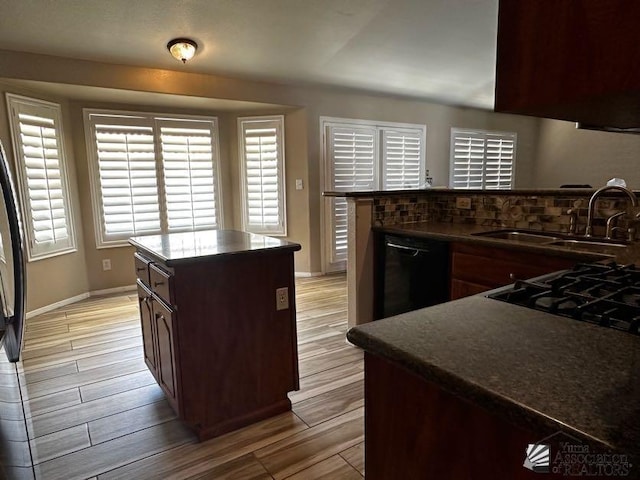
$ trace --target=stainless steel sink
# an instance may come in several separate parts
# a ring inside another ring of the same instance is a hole
[[[547,243],[549,245],[566,247],[577,250],[594,251],[600,252],[607,249],[619,249],[626,248],[626,244],[593,241],[587,240],[566,239],[564,240],[559,240]]]
[[[533,244],[563,247],[573,250],[587,251],[592,252],[603,252],[626,248],[626,244],[606,241],[598,241],[597,239],[579,238],[567,238],[553,233],[524,231],[515,229],[506,229],[504,230],[495,230],[476,233],[472,235],[491,238],[508,240],[513,242]]]
[[[492,231],[476,233],[472,235],[508,240],[525,243],[533,243],[546,244],[552,242],[561,240],[562,239],[551,234],[545,234],[544,232],[536,233],[525,232],[516,230],[500,230],[496,231]]]

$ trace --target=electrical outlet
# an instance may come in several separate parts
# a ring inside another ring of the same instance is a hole
[[[471,198],[469,197],[456,197],[456,208],[463,209],[470,209],[471,207]]]
[[[103,271],[107,271],[111,270],[111,260],[109,259],[103,259],[102,261],[102,265]]]
[[[276,310],[285,310],[289,308],[288,287],[283,287],[276,289]]]

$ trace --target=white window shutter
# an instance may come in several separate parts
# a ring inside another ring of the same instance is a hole
[[[9,94],[7,96],[11,112],[10,118],[12,127],[18,174],[20,178],[20,189],[26,212],[27,231],[29,259],[45,258],[51,255],[75,251],[75,244],[67,186],[60,122],[60,109],[59,105]]]
[[[485,188],[490,189],[508,189],[512,188],[513,182],[515,151],[515,136],[511,137],[504,135],[487,134],[486,141]]]
[[[324,133],[324,151],[325,177],[324,186],[326,190],[342,192],[420,188],[426,180],[425,156],[426,126],[413,124],[386,123],[335,118],[321,120]],[[334,197],[326,200],[325,219],[327,228],[325,238],[329,270],[343,269],[347,256],[347,203],[345,198]]]
[[[92,174],[91,178],[96,222],[96,239],[98,248],[127,245],[127,240],[130,236],[214,228],[221,226],[218,174],[217,118],[210,117],[154,115],[149,113],[109,111],[84,109],[88,153]]]
[[[479,189],[483,188],[484,154],[485,148],[485,143],[484,138],[477,138],[473,134],[459,133],[452,137],[452,161],[450,183],[451,188],[474,189]]]
[[[514,181],[516,133],[505,133],[459,129],[453,128],[451,134],[450,187],[464,189],[511,189]]]
[[[377,160],[376,145],[377,133],[375,128],[329,127],[329,154],[333,172],[333,183],[332,188],[336,191],[363,191],[375,189],[376,181],[376,168]]]
[[[109,119],[97,117],[92,125],[97,156],[97,169],[100,193],[100,204],[102,208],[102,222],[103,242],[122,240],[134,235],[160,232],[160,210],[158,194],[153,126],[140,119],[129,122],[119,118]]]
[[[331,171],[332,189],[336,191],[359,191],[374,190],[376,185],[377,145],[377,130],[373,127],[329,126],[328,131],[328,153]],[[331,206],[333,210],[331,228],[333,232],[330,263],[345,261],[347,257],[347,203],[345,198],[337,197],[332,199]]]
[[[214,162],[215,143],[214,132],[215,124],[211,121],[175,121],[161,120],[157,122],[160,130],[160,140],[162,152],[165,201],[167,212],[168,231],[193,230],[218,227],[218,206],[216,162]]]
[[[286,235],[285,189],[284,182],[284,120],[283,116],[271,117],[240,118],[239,122],[241,142],[240,148],[242,157],[243,177],[244,229],[250,232],[277,235]]]
[[[386,129],[382,131],[383,165],[383,190],[405,189],[418,188],[425,182],[425,172],[423,148],[423,132],[419,130],[396,130]]]

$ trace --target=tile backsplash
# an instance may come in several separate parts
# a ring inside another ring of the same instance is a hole
[[[424,194],[400,194],[396,196],[374,196],[372,224],[380,226],[418,222],[467,223],[485,226],[541,230],[568,233],[571,221],[570,209],[578,215],[577,229],[578,233],[584,233],[588,212],[589,196],[548,194],[540,195],[508,194],[465,194],[464,191],[441,193],[431,191]],[[596,235],[604,235],[606,218],[614,213],[627,209],[626,198],[606,197],[599,200],[597,204],[594,225]],[[619,221],[619,226],[626,228],[626,220]]]

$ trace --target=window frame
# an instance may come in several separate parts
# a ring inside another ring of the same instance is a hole
[[[238,155],[240,162],[240,176],[242,199],[242,220],[243,230],[252,233],[280,237],[287,237],[286,169],[285,142],[285,119],[284,115],[267,115],[265,116],[246,116],[237,118],[238,146]],[[271,124],[275,123],[277,132],[276,138],[278,157],[277,155],[278,175],[277,181],[278,187],[278,201],[280,216],[278,227],[271,227],[261,228],[254,226],[249,223],[247,173],[247,163],[245,145],[245,124],[252,124],[257,125],[261,123],[266,124]]]
[[[27,262],[32,262],[76,252],[77,246],[73,208],[70,196],[64,132],[62,117],[62,106],[57,103],[6,92],[7,109],[11,134],[15,170],[21,203],[21,208],[24,220],[24,229],[27,242]],[[35,237],[26,166],[24,159],[21,136],[20,123],[17,110],[19,106],[46,111],[51,114],[49,118],[53,121],[55,133],[58,158],[58,168],[60,172],[61,192],[63,203],[68,240],[61,245],[57,245],[55,241],[49,246],[38,247]]]
[[[160,227],[158,231],[145,232],[144,235],[157,235],[169,233],[167,215],[165,185],[163,166],[161,135],[161,124],[173,122],[210,122],[212,135],[212,165],[214,181],[217,223],[215,227],[208,226],[194,229],[175,229],[170,232],[207,230],[213,228],[218,229],[224,228],[223,197],[221,190],[220,139],[218,118],[214,116],[186,115],[179,114],[88,108],[83,108],[83,122],[85,133],[85,139],[89,168],[95,243],[97,249],[117,248],[125,246],[129,246],[128,239],[137,233],[128,233],[126,238],[107,239],[104,223],[104,208],[102,199],[98,153],[95,144],[95,130],[92,117],[101,115],[110,118],[123,117],[123,123],[131,122],[136,125],[151,126],[153,138],[156,180],[160,218]]]
[[[491,190],[510,189],[514,188],[516,176],[517,140],[517,132],[495,131],[479,129],[452,127],[450,137],[449,181],[449,188],[459,190],[477,189],[474,187],[456,187],[454,183],[455,177],[455,141],[458,134],[465,134],[477,139],[481,138],[484,142],[484,151],[482,165],[482,186],[478,189],[485,190]],[[486,188],[487,168],[487,138],[494,136],[504,139],[510,139],[513,143],[513,152],[511,162],[511,174],[509,186],[493,188]]]

